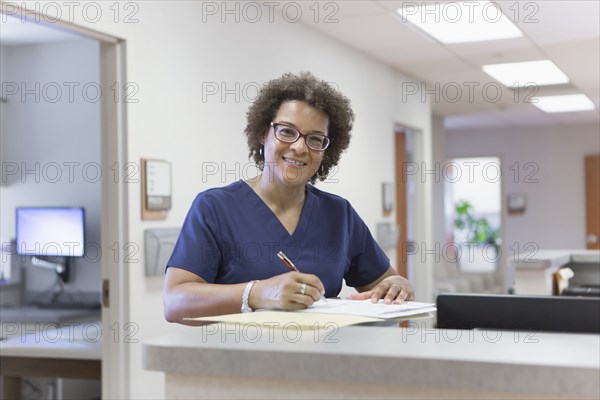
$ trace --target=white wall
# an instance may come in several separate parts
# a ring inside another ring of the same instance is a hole
[[[444,206],[444,179],[432,179],[433,193],[433,224],[434,238],[435,242],[443,244],[447,242]],[[444,165],[446,158],[446,135],[443,124],[443,118],[438,116],[432,116],[432,160],[434,164]]]
[[[507,247],[516,243],[522,252],[531,252],[522,247],[529,242],[533,242],[541,249],[585,249],[585,207],[584,156],[600,152],[599,125],[558,125],[553,127],[497,129],[454,132],[446,132],[447,158],[470,156],[500,156],[502,168],[504,261],[515,253]],[[506,209],[506,194],[523,193],[527,195],[527,208],[525,214],[515,215],[508,215]]]
[[[430,106],[419,101],[402,103],[400,91],[403,77],[392,69],[296,23],[262,20],[258,23],[234,22],[232,16],[226,24],[217,16],[201,22],[201,4],[192,2],[139,2],[136,24],[114,23],[112,13],[105,4],[104,17],[92,24],[79,14],[75,14],[75,23],[125,39],[127,43],[127,80],[138,86],[137,103],[128,103],[128,143],[129,161],[138,163],[141,157],[162,158],[173,162],[173,207],[166,222],[140,221],[139,185],[132,183],[130,188],[128,228],[131,242],[142,244],[144,228],[180,226],[193,198],[199,191],[245,177],[234,173],[223,178],[213,177],[203,180],[202,169],[209,163],[223,164],[230,170],[247,162],[247,150],[243,133],[249,100],[228,95],[223,102],[219,96],[210,96],[203,101],[202,88],[208,84],[226,85],[229,89],[260,84],[289,71],[309,70],[323,79],[334,83],[351,99],[357,117],[351,149],[343,156],[335,183],[319,184],[322,189],[342,195],[350,200],[372,230],[381,218],[381,181],[394,181],[393,138],[394,123],[398,122],[422,130],[426,146],[430,144]],[[162,374],[146,371],[141,367],[141,341],[166,333],[192,329],[165,323],[163,317],[162,278],[145,279],[143,263],[129,263],[129,315],[125,318],[139,327],[134,339],[140,342],[123,345],[129,359],[130,383],[128,398],[159,398],[163,396],[164,383]],[[428,272],[421,267],[415,286],[428,287]],[[418,296],[428,296],[423,290]]]
[[[3,134],[5,125],[5,103],[2,102],[4,98],[4,94],[2,90],[0,90],[0,154],[0,161],[5,159],[5,139]],[[6,74],[6,61],[7,53],[6,46],[2,46],[0,43],[0,82],[4,82]],[[0,233],[0,240],[4,239],[1,235],[1,230]],[[0,185],[1,183],[1,177],[0,175]]]
[[[446,243],[450,241],[447,232],[446,227],[452,221],[446,221],[445,210],[445,193],[444,180],[440,179],[440,175],[429,174],[423,175],[422,173],[418,175],[420,181],[430,183],[432,192],[431,198],[432,204],[432,217],[431,222],[432,230],[431,239],[426,250],[432,250],[437,248],[442,249]],[[435,115],[432,118],[432,130],[431,161],[424,164],[419,165],[419,171],[428,170],[435,170],[437,166],[443,166],[446,158],[446,136],[443,124],[443,118]],[[434,271],[432,272],[434,276],[444,276],[448,262],[442,255],[442,250],[435,251],[435,254],[428,254],[421,250],[417,256],[424,257],[433,267]]]
[[[2,173],[0,187],[0,217],[2,221],[0,233],[3,243],[15,238],[15,206],[81,206],[85,208],[86,230],[86,241],[92,250],[98,249],[100,241],[100,182],[98,178],[100,155],[100,114],[99,103],[94,101],[94,89],[83,95],[81,89],[87,82],[97,84],[99,80],[99,44],[94,41],[82,39],[71,41],[39,45],[3,46],[1,56],[2,82],[5,89],[17,84],[18,94],[2,93],[8,99],[2,106]],[[64,288],[71,292],[100,292],[101,263],[96,251],[89,251],[84,258],[75,258],[71,263],[71,280]],[[51,271],[28,267],[29,257],[22,257],[27,269],[27,291],[45,291],[55,280],[55,274]],[[69,96],[68,82],[81,83]],[[23,89],[29,91],[23,96]]]

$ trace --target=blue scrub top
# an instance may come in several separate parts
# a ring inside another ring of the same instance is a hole
[[[273,212],[246,182],[241,180],[225,187],[206,190],[197,196],[188,213],[167,267],[176,267],[195,273],[209,283],[232,284],[265,279],[290,271],[276,255],[279,251],[283,251],[302,273],[316,274],[325,286],[327,297],[335,297],[340,293],[343,278],[349,286],[355,287],[370,284],[382,276],[390,266],[389,260],[372,236],[368,228],[346,199],[320,190],[311,185],[306,185],[306,197],[298,225],[291,236]]]

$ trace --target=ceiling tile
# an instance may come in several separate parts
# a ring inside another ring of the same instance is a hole
[[[528,38],[538,45],[567,42],[598,37],[600,33],[600,3],[596,0],[573,1],[557,0],[548,0],[544,1],[524,1],[520,2],[514,1],[498,2],[504,13],[514,21]]]

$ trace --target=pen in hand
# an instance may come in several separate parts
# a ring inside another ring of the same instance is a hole
[[[277,255],[289,269],[296,272],[300,272],[297,268],[287,256],[281,251],[280,250],[277,254]],[[321,292],[321,298],[324,302],[328,302],[327,301],[323,294]]]

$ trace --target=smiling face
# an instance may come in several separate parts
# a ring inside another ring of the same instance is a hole
[[[265,170],[270,180],[288,185],[305,185],[318,170],[325,152],[313,150],[306,146],[305,137],[300,137],[295,143],[288,143],[282,142],[275,137],[272,125],[263,139],[264,148]],[[302,101],[289,101],[282,103],[272,122],[294,128],[304,134],[313,134],[328,135],[328,127],[329,119],[326,114]]]

